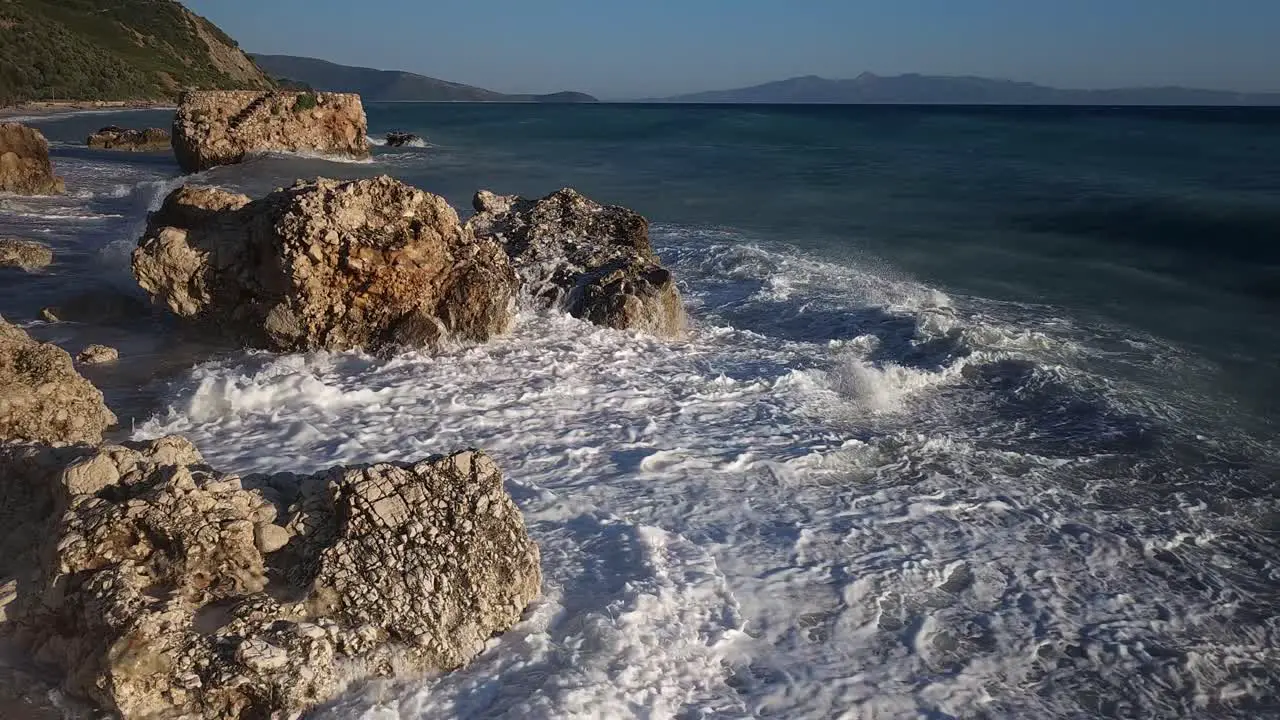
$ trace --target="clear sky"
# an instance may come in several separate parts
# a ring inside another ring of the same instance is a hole
[[[403,70],[506,92],[585,91],[610,100],[736,87],[810,74],[843,79],[867,71],[878,73],[969,74],[1070,87],[1095,88],[1167,84],[1247,91],[1280,90],[1280,0],[362,0],[183,0],[188,7],[217,23],[249,51],[317,57],[345,64]]]

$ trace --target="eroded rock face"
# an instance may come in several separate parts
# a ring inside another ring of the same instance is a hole
[[[326,180],[298,184],[257,200],[215,189],[186,187],[173,192],[152,218],[133,256],[133,271],[141,287],[180,316],[205,324],[249,345],[284,351],[311,349],[370,349],[433,346],[449,338],[479,342],[509,329],[519,282],[501,245],[493,239],[477,239],[459,223],[456,212],[442,199],[385,176],[350,182]]]
[[[678,336],[684,332],[685,318],[679,291],[671,274],[662,266],[649,241],[647,221],[641,215],[623,207],[600,205],[572,189],[564,189],[536,201],[513,196],[500,196],[484,190],[477,193],[472,204],[477,212],[466,224],[478,238],[491,237],[503,243],[531,295],[546,302],[563,304],[573,315],[601,325],[623,329],[635,329],[666,337]]]
[[[249,154],[261,152],[312,152],[356,158],[368,157],[366,118],[359,95],[336,93],[306,93],[279,91],[189,91],[182,95],[173,125],[172,146],[180,166],[187,172],[196,172],[220,165],[239,163]]]
[[[171,147],[170,132],[160,128],[132,129],[115,126],[108,126],[98,130],[87,138],[86,143],[89,148],[138,152],[147,152],[168,151]]]
[[[0,191],[26,195],[50,195],[66,192],[62,179],[54,175],[48,152],[48,143],[40,131],[15,123],[0,123]]]
[[[104,404],[102,393],[75,371],[70,354],[54,345],[39,343],[24,331],[0,319],[0,441],[25,440],[49,443],[101,443],[103,430],[116,423],[116,418]]]
[[[44,268],[51,264],[53,260],[53,252],[47,245],[34,241],[11,238],[0,238],[0,267],[15,267],[30,272]]]
[[[0,445],[0,470],[42,478],[49,491],[42,566],[19,577],[5,609],[4,631],[39,662],[63,669],[68,690],[128,719],[284,717],[334,697],[348,680],[369,676],[447,670],[471,660],[489,637],[514,625],[540,589],[539,555],[490,458],[474,450],[411,464],[342,468],[301,480],[286,475],[265,480],[268,490],[246,489],[238,478],[213,471],[186,440],[173,437],[151,442],[79,451]]]

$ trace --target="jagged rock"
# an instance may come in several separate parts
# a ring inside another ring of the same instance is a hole
[[[53,260],[53,252],[47,245],[34,241],[11,238],[0,238],[0,267],[15,267],[29,272],[47,267]]]
[[[518,280],[501,245],[491,239],[477,240],[460,223],[456,213],[443,199],[384,176],[367,180],[302,182],[252,202],[245,196],[207,188],[183,188],[171,193],[160,210],[153,214],[133,256],[133,271],[142,288],[182,317],[197,321],[249,345],[284,351],[318,348],[379,350],[401,346],[433,346],[448,338],[479,342],[507,330],[513,319]]]
[[[271,91],[188,91],[182,95],[173,125],[172,145],[179,164],[186,172],[196,172],[220,165],[239,163],[249,154],[264,152],[313,152],[357,158],[368,157],[367,124],[360,97],[354,94]]]
[[[469,661],[491,637],[515,624],[540,589],[539,554],[491,459],[475,450],[409,464],[342,468],[307,478],[266,479],[293,488],[294,497],[284,517],[263,491],[245,488],[238,478],[211,470],[186,439],[172,437],[150,442],[90,449],[0,445],[0,470],[20,488],[45,488],[45,496],[28,501],[27,546],[44,545],[22,558],[28,565],[3,567],[18,582],[0,630],[39,663],[63,670],[66,690],[128,720],[175,718],[260,718],[293,716],[335,696],[347,681],[369,676],[449,670]]]
[[[51,443],[99,443],[104,429],[116,423],[116,418],[105,406],[101,392],[75,371],[70,354],[54,345],[39,343],[21,329],[0,319],[0,441],[27,440]]]
[[[82,364],[103,364],[117,361],[119,358],[119,352],[114,348],[108,346],[97,344],[92,344],[79,353],[76,358],[76,361]]]
[[[385,138],[386,146],[391,147],[400,147],[412,144],[422,139],[413,133],[398,131],[387,132]]]
[[[47,141],[39,131],[16,123],[0,123],[0,191],[26,195],[41,195],[60,194],[66,191],[61,178],[55,176],[49,157]]]
[[[503,243],[530,293],[546,302],[563,304],[572,315],[601,325],[622,329],[637,329],[661,336],[674,337],[684,333],[685,317],[679,291],[671,274],[661,264],[649,241],[647,221],[636,212],[618,206],[602,206],[572,189],[564,189],[536,201],[513,196],[500,196],[484,190],[477,193],[472,203],[477,213],[466,224],[478,238],[492,237]]]
[[[147,128],[142,130],[125,128],[113,125],[102,128],[88,137],[86,143],[90,148],[139,152],[168,151],[172,145],[169,131],[158,128]]]

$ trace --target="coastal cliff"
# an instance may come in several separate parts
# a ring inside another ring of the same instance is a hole
[[[6,0],[0,3],[0,106],[36,101],[64,100],[99,101],[173,101],[181,90],[190,88],[265,89],[275,85],[228,35],[204,18],[193,13],[174,0]]]

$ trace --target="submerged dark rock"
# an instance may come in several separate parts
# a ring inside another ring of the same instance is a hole
[[[685,317],[678,287],[653,250],[648,235],[648,223],[643,216],[627,208],[600,205],[572,189],[564,189],[541,199],[533,200],[479,191],[472,202],[477,213],[466,223],[478,238],[491,237],[502,242],[531,294],[545,302],[562,304],[572,315],[600,325],[622,329],[635,329],[670,338],[684,333]]]

